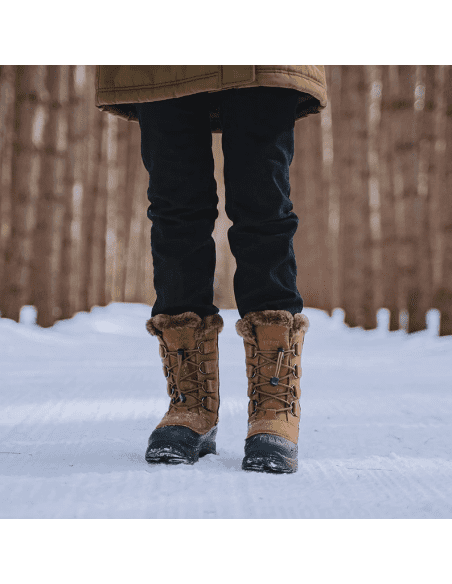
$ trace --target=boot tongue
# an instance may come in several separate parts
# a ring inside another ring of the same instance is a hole
[[[274,377],[276,370],[276,361],[278,356],[278,348],[282,348],[286,350],[290,349],[289,328],[285,325],[280,325],[272,324],[271,326],[267,325],[254,325],[259,350],[272,351],[265,355],[275,361],[264,366],[258,370],[267,377]],[[278,410],[285,407],[284,403],[276,399],[268,399],[264,402],[262,407],[269,411],[260,411],[257,416],[257,419],[275,420],[276,419],[286,419],[286,412],[275,413],[273,410]],[[276,387],[268,383],[258,388],[270,394],[274,394],[281,393],[285,388],[280,386]],[[287,374],[289,369],[282,363],[279,373],[279,378]],[[284,363],[288,363],[288,356],[285,356]],[[264,361],[262,356],[259,361],[260,363]],[[288,382],[286,377],[284,384]],[[261,378],[259,382],[264,381]]]
[[[195,348],[195,328],[191,327],[183,327],[185,328],[170,329],[172,328],[162,330],[163,339],[169,351],[174,351],[180,348],[187,349],[191,349]]]
[[[280,346],[285,350],[289,350],[289,328],[284,325],[277,325],[274,324],[270,325],[255,325],[255,330],[259,348],[263,350],[277,350]]]

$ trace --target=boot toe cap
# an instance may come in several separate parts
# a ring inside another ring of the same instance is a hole
[[[246,439],[245,448],[245,456],[242,462],[242,469],[248,471],[275,473],[295,473],[298,469],[298,452],[297,445],[281,437],[268,434],[258,434]]]
[[[150,436],[145,456],[146,461],[150,464],[164,463],[169,464],[193,464],[198,461],[199,457],[211,453],[216,454],[215,436],[217,428],[215,427],[205,434],[201,435],[187,427],[179,426],[166,426],[161,428],[157,428]]]

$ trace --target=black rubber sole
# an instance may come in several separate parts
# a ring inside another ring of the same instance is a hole
[[[148,447],[145,454],[146,461],[150,464],[193,464],[199,460],[199,458],[209,454],[216,454],[216,443],[217,425],[204,435],[200,435],[189,428],[182,426],[167,426],[153,431],[148,441]]]
[[[298,446],[284,438],[278,436],[267,434],[257,434],[245,440],[245,456],[242,462],[242,470],[248,471],[284,474],[297,472],[298,468]]]

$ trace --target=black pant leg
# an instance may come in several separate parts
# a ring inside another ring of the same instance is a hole
[[[152,312],[152,316],[163,313],[173,315],[192,310],[201,317],[218,313],[219,309],[213,305],[213,285],[216,260],[215,244],[212,234],[218,214],[218,198],[215,177],[207,92],[173,99],[135,105],[138,113],[141,131],[141,150],[143,162],[150,176],[147,196],[151,204],[148,209],[148,218],[152,221],[151,234],[151,243],[154,271],[154,285],[157,296]]]
[[[265,310],[286,310],[294,314],[302,311],[303,301],[296,285],[297,266],[293,246],[293,237],[297,229],[299,221],[290,198],[289,168],[294,154],[294,128],[296,107],[299,93],[295,90],[276,87],[234,88],[220,93],[221,102],[222,144],[224,155],[224,172],[226,199],[226,212],[233,225],[227,230],[230,247],[237,263],[234,279],[235,298],[241,319],[247,312]]]

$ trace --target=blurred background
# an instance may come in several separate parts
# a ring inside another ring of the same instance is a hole
[[[334,308],[343,308],[347,325],[372,329],[377,327],[377,312],[381,307],[390,310],[389,330],[405,329],[409,334],[427,328],[426,312],[434,307],[440,314],[439,335],[452,335],[452,67],[448,65],[326,66],[329,106],[319,115],[310,116],[295,123],[295,155],[290,169],[291,198],[300,223],[293,242],[298,266],[297,284],[306,307],[322,309],[331,315]],[[146,217],[148,176],[141,160],[139,125],[99,111],[94,104],[94,66],[0,65],[0,316],[19,322],[22,306],[35,306],[38,326],[47,327],[78,312],[115,302],[154,304],[155,297],[150,239],[151,222]],[[221,134],[212,135],[220,213],[213,234],[217,248],[214,304],[221,309],[236,308],[233,290],[234,259],[228,246],[227,231],[231,224],[225,213]]]

